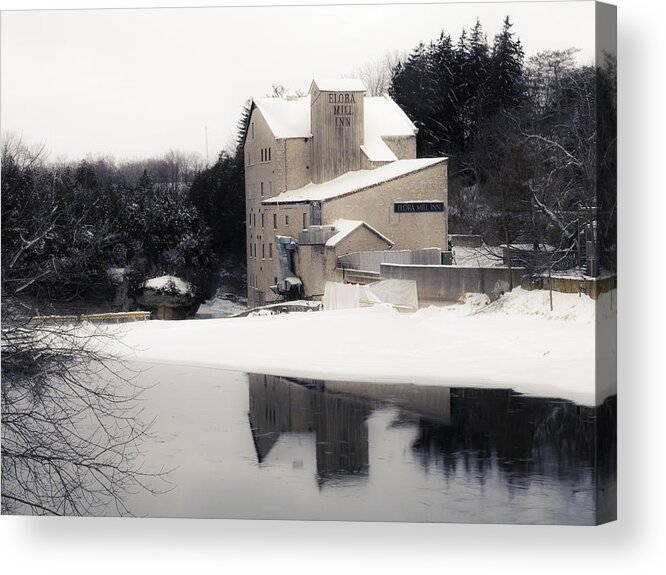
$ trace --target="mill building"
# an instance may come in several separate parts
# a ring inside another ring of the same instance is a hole
[[[389,96],[369,97],[361,81],[354,79],[314,80],[305,97],[253,98],[244,141],[247,242],[248,305],[255,306],[283,299],[322,297],[325,281],[334,280],[342,258],[351,254],[392,250],[447,249],[447,158],[416,158],[416,127]]]

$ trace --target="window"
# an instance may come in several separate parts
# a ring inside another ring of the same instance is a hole
[[[289,226],[289,216],[287,215],[285,215],[285,225]]]
[[[262,243],[262,259],[265,259],[265,244]]]
[[[307,222],[306,213],[304,212],[302,217],[303,221],[303,229],[306,229],[307,227]]]
[[[264,182],[261,182],[260,185],[260,192],[262,198],[264,195]]]
[[[269,258],[272,259],[273,257],[272,243],[270,243],[269,246]]]
[[[273,214],[273,229],[277,229],[277,214]]]
[[[270,163],[271,159],[271,149],[269,146],[268,151],[268,160]]]
[[[264,225],[264,215],[262,212],[261,217],[261,226],[263,229]]]
[[[263,164],[264,160],[264,148],[261,148],[260,153],[261,161]]]

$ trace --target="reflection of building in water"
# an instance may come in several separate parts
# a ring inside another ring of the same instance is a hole
[[[250,423],[259,462],[264,461],[282,433],[302,432],[315,434],[317,471],[320,481],[338,477],[365,475],[368,469],[368,439],[365,421],[371,409],[367,402],[350,397],[332,394],[298,385],[277,376],[249,375]]]
[[[272,376],[255,375],[251,374],[249,378],[249,396],[250,410],[249,415],[258,461],[262,463],[282,433],[293,432],[314,432],[314,407],[315,395],[306,388],[295,385],[289,385],[280,378]]]
[[[355,382],[315,382],[302,380],[292,381],[279,377],[250,374],[249,379],[249,390],[250,420],[258,461],[263,462],[281,435],[285,433],[315,433],[317,471],[320,481],[367,474],[369,465],[369,443],[366,419],[377,406],[378,402],[389,402],[399,407],[405,419],[427,417],[440,424],[446,425],[450,420],[450,400],[448,388],[393,384],[375,384]]]
[[[354,382],[327,381],[326,390],[333,392],[340,392],[380,402],[388,402],[400,408],[402,412],[401,416],[404,420],[406,415],[415,415],[419,417],[424,417],[440,424],[446,425],[450,424],[450,388],[438,386],[419,386],[411,384],[385,384]]]

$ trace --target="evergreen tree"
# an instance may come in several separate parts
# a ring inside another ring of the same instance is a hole
[[[504,20],[502,32],[495,37],[493,46],[488,84],[488,91],[487,102],[489,115],[501,110],[511,109],[521,105],[524,92],[523,79],[523,68],[524,52],[520,41],[511,30],[513,26],[508,16]]]
[[[437,96],[438,98],[436,73],[433,64],[433,45],[426,46],[422,42],[408,57],[406,62],[397,66],[393,76],[392,83],[389,93],[399,105],[403,108],[419,130],[417,141],[417,153],[422,156],[431,156],[436,155],[441,136],[436,127]]]

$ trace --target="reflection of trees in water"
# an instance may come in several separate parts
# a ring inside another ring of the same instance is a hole
[[[523,396],[507,390],[451,389],[451,425],[443,425],[424,418],[419,422],[419,435],[413,447],[425,467],[438,466],[446,476],[454,476],[460,469],[483,484],[496,469],[506,477],[509,486],[516,488],[527,486],[532,478],[540,476],[556,477],[577,482],[584,479],[590,480],[596,465],[599,478],[608,478],[615,470],[615,434],[616,400],[611,398],[598,408],[585,407],[566,401]]]
[[[133,382],[133,374],[99,352],[105,336],[101,330],[93,335],[77,327],[30,322],[10,314],[12,310],[3,300],[2,358],[2,512],[17,514],[88,515],[104,514],[109,511],[122,515],[131,515],[123,500],[128,493],[143,489],[156,492],[148,483],[162,474],[143,470],[141,462],[141,444],[150,429],[151,422],[144,419],[138,398],[143,389]]]

